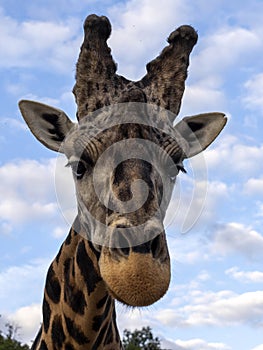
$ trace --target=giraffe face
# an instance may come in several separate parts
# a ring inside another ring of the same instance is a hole
[[[75,182],[79,217],[88,239],[92,240],[101,254],[99,262],[101,274],[111,294],[117,299],[128,305],[137,306],[142,306],[151,304],[160,298],[166,291],[169,285],[170,277],[170,264],[163,223],[166,210],[170,201],[176,177],[182,167],[184,140],[176,140],[176,132],[169,123],[156,116],[149,121],[145,115],[139,114],[137,109],[125,110],[125,114],[129,118],[121,116],[119,111],[114,113],[98,114],[94,118],[83,121],[69,133],[63,144],[63,150],[68,159],[68,165],[72,167],[73,176]]]
[[[75,183],[78,207],[78,216],[81,223],[81,230],[100,252],[99,265],[101,275],[111,295],[120,301],[131,306],[144,306],[152,304],[163,296],[168,288],[170,280],[170,262],[163,223],[166,210],[170,201],[176,177],[180,170],[184,170],[182,163],[184,159],[199,153],[213,141],[226,123],[225,116],[219,113],[206,114],[185,118],[173,128],[168,111],[143,103],[123,103],[99,110],[84,118],[77,125],[71,122],[62,111],[36,102],[20,101],[20,109],[30,129],[39,141],[52,150],[64,153],[72,170]]]

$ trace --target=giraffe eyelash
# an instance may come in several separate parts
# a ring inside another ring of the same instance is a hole
[[[176,165],[178,170],[185,174],[187,174],[187,172],[182,163],[180,164],[178,164]]]
[[[74,175],[77,179],[77,180],[81,180],[85,173],[86,173],[87,169],[87,168],[84,163],[80,160],[76,161],[74,161],[70,162],[70,161],[64,166],[67,167],[71,167],[72,171]]]

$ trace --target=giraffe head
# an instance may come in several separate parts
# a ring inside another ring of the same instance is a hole
[[[166,210],[170,200],[176,177],[180,171],[184,171],[183,164],[184,159],[191,157],[205,149],[218,135],[226,123],[224,115],[220,113],[204,114],[185,118],[174,127],[172,123],[175,117],[179,112],[186,79],[190,53],[197,40],[197,32],[191,26],[182,26],[170,34],[167,46],[156,59],[147,64],[147,73],[140,81],[134,82],[116,74],[116,66],[107,43],[111,30],[110,22],[103,16],[89,15],[84,24],[84,39],[77,64],[76,83],[73,90],[78,108],[77,115],[79,123],[75,124],[60,110],[36,102],[20,101],[20,107],[22,114],[30,129],[37,139],[51,150],[64,153],[72,170],[75,183],[81,232],[87,239],[91,240],[100,253],[98,263],[101,275],[111,295],[125,304],[133,306],[144,306],[152,304],[163,296],[167,290],[170,280],[170,261],[165,237],[164,220]]]
[[[176,177],[180,171],[184,171],[183,161],[205,149],[214,139],[222,129],[226,121],[223,114],[214,113],[185,118],[173,128],[168,112],[143,103],[124,103],[97,111],[93,115],[83,119],[77,124],[72,123],[63,111],[39,103],[25,100],[19,104],[23,116],[35,137],[51,150],[64,153],[72,170],[75,183],[78,207],[78,214],[85,237],[91,240],[100,253],[99,266],[101,275],[111,295],[125,304],[133,306],[143,306],[151,304],[161,298],[167,290],[170,282],[170,262],[163,223],[165,215],[172,193]]]

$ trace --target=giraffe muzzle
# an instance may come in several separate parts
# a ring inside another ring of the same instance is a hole
[[[149,306],[164,296],[169,286],[170,280],[170,261],[168,253],[165,261],[154,258],[152,253],[147,253],[131,250],[129,255],[120,257],[119,259],[114,259],[107,249],[103,248],[100,257],[99,264],[101,275],[107,286],[109,293],[117,300],[127,305],[135,307]]]
[[[152,227],[148,227],[148,231],[142,232],[133,227],[128,227],[121,225],[116,225],[112,231],[109,247],[102,247],[99,263],[101,275],[106,284],[111,295],[122,303],[136,307],[150,305],[161,298],[166,292],[169,286],[170,280],[170,260],[164,231],[160,225]],[[133,243],[138,240],[138,235],[140,235],[140,241],[144,233],[144,240],[137,244]]]

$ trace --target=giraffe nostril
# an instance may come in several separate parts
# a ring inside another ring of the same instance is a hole
[[[151,242],[151,252],[152,254],[155,259],[159,258],[162,251],[162,247],[161,236],[160,234],[156,236]]]
[[[119,249],[122,251],[123,255],[128,256],[129,256],[130,250],[130,248],[128,247],[124,247]]]
[[[126,226],[118,225],[114,231],[113,230],[111,242],[111,246],[110,248],[116,252],[119,252],[121,255],[128,256],[130,252],[130,245],[129,241],[126,236],[125,233]]]
[[[118,233],[119,237],[118,236],[119,244],[119,248],[124,255],[127,256],[129,255],[130,251],[129,243],[126,237],[120,232]]]

